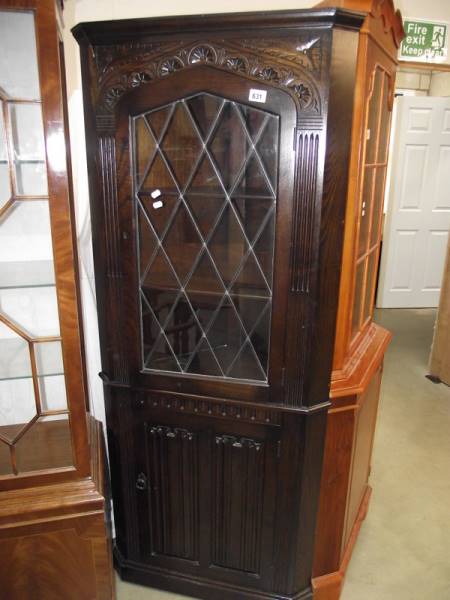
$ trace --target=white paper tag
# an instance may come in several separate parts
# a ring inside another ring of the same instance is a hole
[[[158,209],[162,207],[163,206],[163,202],[159,200],[160,201],[157,201],[153,202],[153,207],[154,209]]]
[[[154,199],[159,198],[157,197],[161,196],[161,191],[158,189],[154,190],[151,194],[151,197]]]
[[[267,95],[267,91],[265,90],[254,89],[252,88],[249,93],[249,100],[255,102],[261,103],[265,103],[266,101]]]

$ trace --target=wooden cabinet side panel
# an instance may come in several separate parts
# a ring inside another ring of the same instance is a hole
[[[114,597],[114,585],[110,563],[110,548],[105,532],[104,517],[102,513],[91,515],[82,515],[72,518],[4,529],[0,533],[0,567],[1,595],[5,598],[27,600],[58,600],[62,598],[66,600],[109,600]]]
[[[313,576],[318,577],[339,570],[341,554],[341,543],[344,530],[348,488],[349,483],[354,441],[356,416],[354,404],[342,409],[330,410],[328,414],[326,440],[321,485],[321,491],[316,534]]]
[[[345,531],[343,540],[342,551],[344,551],[348,541],[362,501],[367,488],[370,470],[373,444],[378,408],[382,369],[380,368],[373,377],[364,394],[358,398],[359,409],[356,424],[354,455],[350,487],[347,508],[347,513]]]

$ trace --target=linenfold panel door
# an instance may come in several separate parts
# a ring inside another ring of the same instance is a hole
[[[392,162],[389,203],[383,239],[383,247],[377,305],[381,308],[403,308],[436,307],[438,304],[450,222],[450,98],[430,97],[399,97]]]

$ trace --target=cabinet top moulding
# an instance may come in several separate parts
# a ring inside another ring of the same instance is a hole
[[[241,29],[261,29],[265,28],[278,29],[311,28],[315,26],[336,25],[358,30],[365,16],[356,11],[343,10],[339,8],[319,8],[313,9],[231,13],[221,13],[180,16],[143,18],[88,22],[77,24],[72,30],[73,35],[80,44],[85,38],[93,45],[104,45],[130,42],[138,40],[145,40],[145,35],[151,35],[151,40],[155,41],[155,34],[166,35],[178,35],[181,28],[184,34],[193,34],[206,31],[212,34],[227,31],[237,32]]]

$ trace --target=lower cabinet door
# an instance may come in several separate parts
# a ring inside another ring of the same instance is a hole
[[[266,588],[271,584],[272,565],[279,435],[278,428],[246,425],[235,428],[235,424],[204,418],[182,418],[174,424],[153,417],[136,425],[135,432],[137,437],[136,488],[140,560],[156,567],[194,574],[248,587]]]

